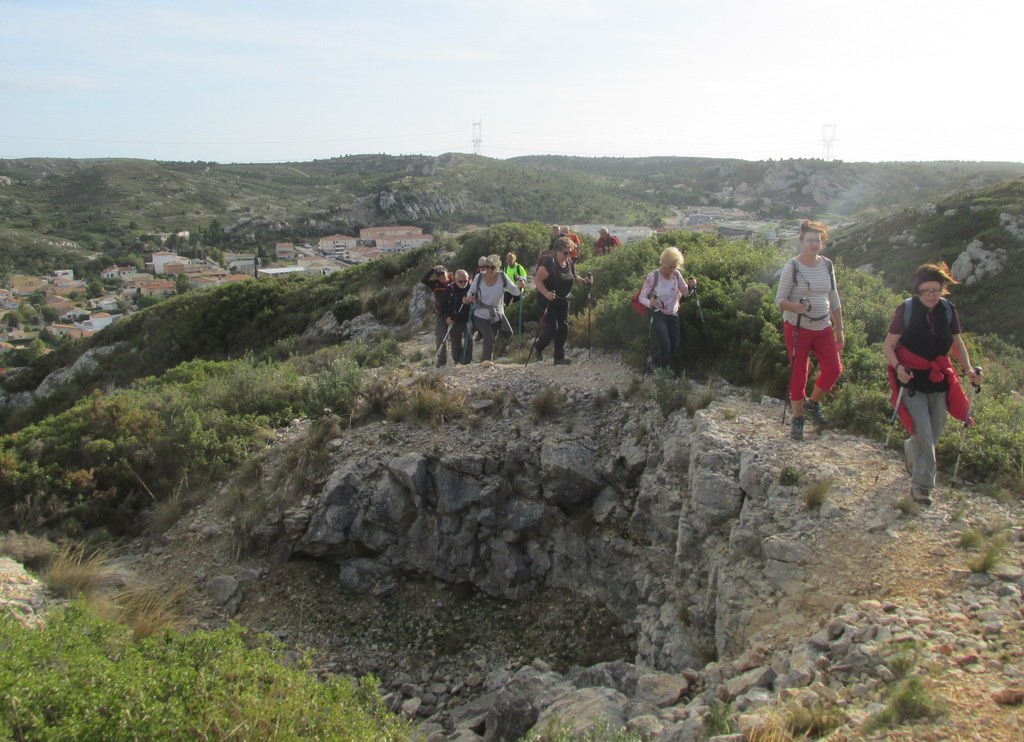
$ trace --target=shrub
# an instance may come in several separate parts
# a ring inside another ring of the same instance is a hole
[[[555,387],[547,384],[531,398],[531,407],[535,420],[551,419],[561,415],[565,408],[567,401],[565,394]]]
[[[933,719],[945,712],[943,704],[929,696],[919,676],[912,676],[900,681],[887,700],[885,708],[868,719],[864,727],[865,732],[872,733],[884,727],[894,726],[908,722]]]
[[[780,485],[787,486],[794,486],[800,483],[802,476],[801,472],[795,467],[791,465],[786,465],[781,468],[778,481]]]
[[[408,739],[408,727],[384,710],[373,677],[357,682],[336,677],[322,684],[308,673],[308,662],[291,669],[278,662],[284,650],[275,642],[235,625],[213,632],[198,631],[185,635],[167,632],[133,642],[127,629],[91,615],[81,603],[53,613],[45,629],[27,630],[5,616],[0,617],[0,650],[5,660],[0,669],[0,735],[14,739],[116,740],[121,739],[173,740],[182,739],[285,739],[316,738],[360,742],[371,739],[385,741]]]

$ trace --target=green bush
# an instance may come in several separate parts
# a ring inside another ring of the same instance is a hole
[[[44,629],[28,630],[4,615],[0,620],[0,735],[7,739],[110,740],[248,739],[253,740],[313,738],[339,740],[407,740],[409,729],[383,709],[373,677],[358,682],[338,677],[322,683],[309,674],[307,663],[294,668],[282,665],[283,647],[236,625],[221,630],[183,635],[169,632],[133,643],[129,628],[92,617],[79,602],[52,614]]]

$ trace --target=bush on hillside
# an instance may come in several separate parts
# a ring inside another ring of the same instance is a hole
[[[282,663],[283,647],[266,636],[257,635],[237,625],[215,631],[183,635],[169,632],[133,643],[129,628],[95,618],[78,602],[51,615],[45,628],[30,631],[7,616],[0,616],[0,700],[0,736],[6,739],[112,740],[123,739],[169,740],[242,738],[261,739],[403,740],[409,738],[407,726],[384,710],[374,678],[368,676],[359,682],[337,677],[322,683],[310,674],[308,663],[286,668]]]

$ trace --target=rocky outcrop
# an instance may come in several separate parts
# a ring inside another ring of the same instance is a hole
[[[101,359],[117,350],[124,343],[115,343],[110,345],[100,346],[91,349],[80,355],[72,366],[59,368],[46,376],[33,393],[36,400],[48,397],[60,386],[76,377],[90,373],[97,368]]]
[[[1005,268],[1007,257],[1006,249],[1001,248],[991,250],[987,249],[981,240],[975,239],[958,256],[951,266],[952,274],[959,282],[970,285],[999,274]]]

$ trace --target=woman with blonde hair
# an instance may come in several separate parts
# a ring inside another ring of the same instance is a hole
[[[785,342],[791,365],[791,372],[788,393],[792,408],[791,437],[795,440],[803,440],[805,413],[819,427],[827,427],[828,421],[821,409],[821,400],[834,386],[843,370],[840,353],[845,344],[841,302],[836,286],[834,267],[831,261],[821,255],[828,236],[827,226],[822,223],[805,220],[800,225],[800,253],[782,268],[775,303],[782,312]],[[815,355],[819,369],[810,398],[805,401],[810,354]]]
[[[647,369],[652,370],[668,366],[670,357],[678,348],[680,341],[680,324],[678,314],[681,299],[687,296],[696,288],[697,282],[695,278],[684,279],[681,272],[685,259],[677,247],[673,246],[665,249],[660,255],[659,268],[648,274],[640,293],[641,301],[647,304],[651,312],[651,330],[658,342],[658,351],[648,362]]]

